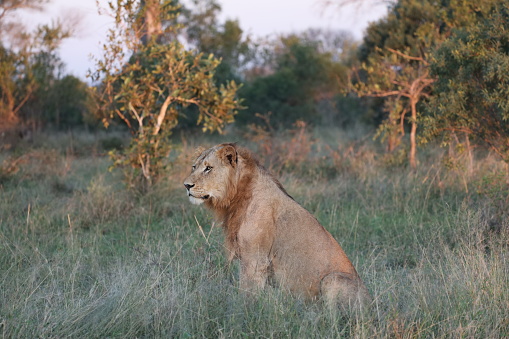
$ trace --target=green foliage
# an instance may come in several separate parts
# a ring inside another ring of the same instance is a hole
[[[340,81],[346,78],[346,66],[338,61],[334,61],[330,52],[320,50],[319,42],[305,36],[291,35],[286,37],[281,37],[274,47],[268,47],[265,63],[247,72],[251,77],[240,91],[240,95],[244,98],[247,108],[244,114],[238,120],[244,123],[256,121],[256,113],[264,114],[268,112],[272,112],[272,118],[277,127],[290,127],[295,121],[300,120],[311,122],[319,122],[321,117],[318,115],[316,103],[324,99],[330,99],[337,93]],[[255,73],[260,70],[260,74]]]
[[[22,71],[23,67],[27,63],[26,58],[21,58],[15,53],[7,49],[3,46],[0,46],[0,91],[1,95],[0,108],[0,129],[6,130],[16,125],[19,121],[18,112],[19,110],[29,97],[33,89],[32,81],[29,82],[30,86],[23,86],[24,79]]]
[[[35,88],[31,93],[30,97],[19,111],[19,115],[22,121],[41,127],[46,127],[50,126],[59,129],[66,129],[79,126],[97,124],[96,119],[93,113],[95,109],[91,88],[84,82],[75,76],[69,75],[62,75],[64,66],[59,57],[54,53],[41,53],[36,55],[34,63],[30,64]],[[27,85],[24,85],[23,89],[27,90]]]
[[[220,63],[217,67],[214,76],[216,83],[219,84],[232,80],[239,81],[242,69],[253,59],[253,48],[251,38],[245,35],[237,20],[226,20],[221,24],[218,19],[221,9],[220,4],[214,0],[203,1],[193,0],[193,6],[189,6],[183,9],[184,19],[184,30],[187,43],[192,45],[196,49],[205,54],[211,54],[220,59]]]
[[[369,57],[375,54],[386,53],[388,48],[402,52],[409,55],[420,56],[430,52],[430,49],[437,46],[452,34],[453,29],[470,26],[491,9],[492,5],[502,0],[490,0],[480,1],[468,0],[464,1],[456,0],[447,0],[437,1],[399,0],[391,5],[387,16],[369,25],[359,50],[359,61],[368,62]]]
[[[57,53],[60,43],[72,35],[72,27],[66,27],[59,21],[55,21],[50,25],[41,25],[32,32],[27,32],[25,28],[15,21],[15,17],[11,17],[12,12],[17,10],[38,8],[45,1],[20,1],[14,0],[0,3],[0,32],[6,38],[0,48],[0,130],[21,130],[29,125],[33,127],[37,126],[52,125],[58,127],[68,127],[83,123],[85,117],[91,122],[91,108],[87,85],[72,76],[62,77],[64,66]]]
[[[95,109],[95,103],[93,99],[93,95],[89,86],[78,78],[71,75],[67,75],[60,79],[57,79],[49,89],[45,98],[44,112],[43,119],[46,123],[52,124],[58,128],[67,129],[73,127],[85,125],[94,125],[97,123],[95,117],[92,113]]]
[[[198,124],[202,125],[203,131],[222,131],[225,125],[232,122],[236,111],[240,106],[236,96],[237,85],[233,81],[224,85],[217,86],[214,81],[214,73],[220,61],[212,55],[205,56],[194,51],[186,50],[182,44],[172,38],[175,33],[172,26],[162,26],[162,22],[175,20],[178,7],[169,2],[160,3],[157,1],[147,2],[145,7],[139,7],[135,1],[127,0],[114,4],[110,1],[110,7],[116,12],[116,29],[109,32],[109,41],[104,48],[104,60],[97,61],[97,72],[91,76],[96,80],[102,79],[100,91],[101,111],[106,128],[115,117],[120,118],[132,132],[133,138],[129,148],[112,154],[116,166],[128,167],[128,181],[141,183],[140,189],[151,185],[162,173],[164,166],[163,159],[167,157],[171,149],[169,138],[185,109],[191,106],[198,110]],[[126,64],[121,62],[125,52],[133,53]],[[152,13],[150,21],[146,13]]]
[[[454,35],[442,44],[440,48],[434,53],[434,59],[431,67],[433,76],[438,78],[435,88],[436,94],[429,104],[430,116],[426,121],[427,131],[427,138],[438,135],[445,134],[447,142],[454,133],[465,133],[474,138],[485,143],[505,160],[509,162],[509,13],[509,7],[505,2],[495,7],[475,25],[456,31]]]
[[[362,63],[358,70],[354,70],[354,77],[351,84],[353,90],[360,96],[365,96],[385,98],[382,108],[386,113],[382,123],[379,127],[378,134],[388,142],[388,150],[392,152],[397,148],[405,134],[405,124],[407,119],[411,126],[409,161],[412,167],[417,167],[416,154],[416,131],[419,114],[419,103],[431,93],[431,84],[435,81],[429,74],[427,59],[431,48],[440,41],[440,26],[442,22],[437,14],[441,5],[431,1],[400,0],[391,8],[387,17],[369,27],[365,36],[364,42],[359,51],[359,58]]]
[[[387,16],[374,23],[370,24],[363,39],[363,43],[359,49],[359,61],[369,63],[369,58],[380,54],[392,54],[385,50],[389,48],[403,52],[409,55],[419,55],[433,44],[435,39],[434,35],[441,31],[436,29],[437,19],[437,11],[441,5],[435,1],[399,0],[390,7]]]
[[[362,63],[352,83],[353,90],[359,95],[386,98],[383,108],[386,113],[386,117],[379,130],[379,134],[387,138],[390,151],[394,150],[405,134],[405,123],[407,119],[411,127],[409,161],[413,168],[417,166],[416,153],[417,141],[416,134],[417,126],[422,118],[423,104],[433,93],[433,84],[436,78],[428,72],[432,51],[443,43],[455,28],[468,26],[476,22],[490,7],[497,0],[483,1],[433,1],[399,0],[390,10],[388,16],[369,27],[359,52],[359,58]],[[411,113],[408,119],[407,113]]]
[[[57,53],[57,50],[62,40],[71,36],[71,32],[65,29],[61,23],[57,22],[52,27],[44,26],[38,27],[35,35],[31,37],[32,41],[25,43],[24,50],[20,52],[22,58],[27,58],[27,67],[22,70],[24,76],[27,80],[22,89],[27,92],[30,91],[30,96],[19,112],[20,118],[24,121],[33,124],[42,125],[45,116],[49,116],[46,111],[46,106],[49,102],[48,97],[55,83],[61,76],[64,65]]]

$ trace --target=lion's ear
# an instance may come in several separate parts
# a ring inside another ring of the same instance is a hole
[[[233,167],[236,167],[237,161],[237,152],[235,146],[231,144],[227,144],[218,150],[217,157]]]
[[[200,146],[196,148],[193,155],[193,159],[197,160],[196,159],[206,150],[204,147]]]

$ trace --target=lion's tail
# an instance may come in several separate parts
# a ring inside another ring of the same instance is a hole
[[[351,274],[339,272],[332,272],[324,277],[321,282],[321,296],[325,299],[326,303],[333,307],[339,306],[342,311],[364,311],[368,309],[372,303],[372,299],[366,287],[360,278]]]

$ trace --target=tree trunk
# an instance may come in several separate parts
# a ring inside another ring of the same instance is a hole
[[[473,159],[473,155],[468,133],[465,133],[466,146],[469,163],[468,170],[468,171],[470,175],[473,171],[473,166],[474,164]]]
[[[11,129],[18,124],[19,120],[15,112],[15,99],[13,93],[7,88],[0,88],[3,93],[3,100],[2,105],[4,109],[0,113],[0,133]]]
[[[389,114],[390,129],[388,139],[387,152],[391,153],[398,147],[401,141],[403,134],[401,133],[401,129],[398,122],[399,118],[395,118],[390,115],[392,114]]]
[[[410,141],[410,151],[409,158],[410,166],[415,169],[417,167],[416,158],[416,140],[417,118],[417,112],[416,107],[417,101],[415,98],[411,98],[411,114],[412,118],[411,122]]]
[[[388,153],[392,153],[400,143],[400,139],[398,135],[396,135],[396,132],[391,132],[391,133],[388,138],[387,151]]]
[[[150,187],[152,183],[151,171],[150,166],[150,155],[146,155],[146,157],[144,160],[143,156],[139,155],[139,162],[141,166],[142,170],[142,174],[144,178],[146,186],[146,187]]]
[[[143,44],[146,45],[150,39],[158,37],[162,32],[162,26],[160,20],[160,4],[159,0],[141,0],[141,7],[144,11],[144,32],[141,38]]]

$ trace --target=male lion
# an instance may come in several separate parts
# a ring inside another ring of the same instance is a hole
[[[200,149],[192,167],[192,172],[184,182],[190,201],[195,204],[203,203],[215,212],[217,218],[222,221],[230,260],[236,258],[240,260],[240,281],[241,289],[252,291],[258,288],[263,288],[267,282],[273,282],[298,296],[313,300],[321,295],[330,305],[338,303],[342,308],[357,307],[370,302],[370,295],[352,264],[340,246],[331,235],[313,216],[293,199],[276,179],[263,168],[248,150],[226,142],[206,150]]]

